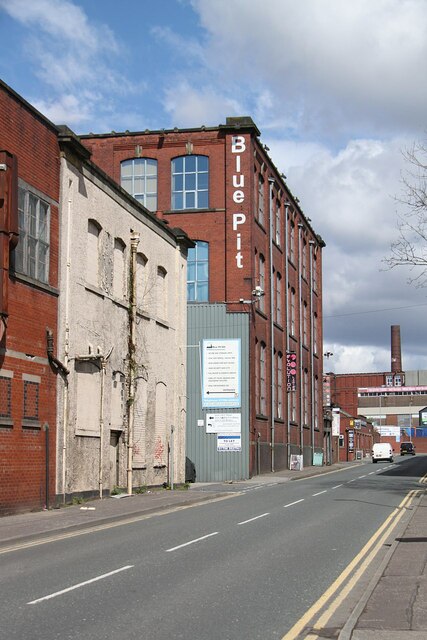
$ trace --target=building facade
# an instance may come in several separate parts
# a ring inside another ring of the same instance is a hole
[[[61,151],[61,250],[58,351],[61,362],[68,373],[58,381],[58,492],[65,503],[71,495],[107,495],[124,487],[131,493],[133,488],[185,482],[186,371],[186,273],[187,251],[193,244],[182,230],[173,229],[151,213],[89,161],[90,154],[69,129],[60,126],[59,142]]]
[[[427,371],[404,371],[402,364],[400,330],[399,325],[392,325],[391,330],[391,365],[389,371],[383,372],[344,374],[324,373],[325,405],[339,408],[354,416],[364,416],[374,427],[378,436],[382,441],[391,443],[397,453],[399,449],[399,443],[403,441],[415,442],[418,453],[427,453],[427,420],[423,426],[421,416],[423,412],[427,412]]]
[[[211,400],[198,403],[198,412],[188,418],[186,431],[203,428],[207,437],[206,418],[208,412],[225,412],[221,419],[230,425],[237,419],[229,416],[234,412],[247,415],[240,427],[248,437],[247,461],[238,468],[247,468],[248,475],[287,468],[292,454],[302,456],[305,464],[312,464],[315,453],[322,455],[324,446],[322,396],[322,249],[324,245],[287,185],[285,176],[275,167],[259,137],[260,133],[250,117],[228,118],[224,126],[81,136],[81,141],[92,152],[92,160],[133,196],[170,225],[184,229],[197,245],[189,253],[187,289],[188,302],[192,305],[223,305],[227,314],[247,314],[249,326],[248,343],[242,351],[247,354],[248,362],[239,361],[238,374],[247,369],[248,395],[245,408],[226,398],[227,390],[222,388],[222,406]],[[223,452],[224,479],[236,477],[232,460],[243,454],[230,433],[230,450]],[[194,376],[194,386],[188,388],[188,395],[200,394],[199,384],[206,384],[207,351],[203,353],[198,377]],[[224,438],[217,431],[209,444],[215,456],[220,452]],[[202,339],[208,340],[221,334],[216,326],[210,331],[204,317],[206,329],[197,348],[203,349]],[[205,463],[201,458],[193,461],[203,477]]]
[[[49,506],[55,495],[56,407],[56,379],[58,372],[54,357],[57,328],[58,285],[59,175],[59,150],[56,127],[5,84],[0,81],[0,219],[1,255],[0,313],[1,317],[0,372],[0,514]]]

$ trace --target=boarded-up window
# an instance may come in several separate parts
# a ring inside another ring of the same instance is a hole
[[[146,380],[139,378],[136,385],[134,407],[134,438],[133,461],[133,467],[138,469],[146,465],[146,443],[147,421],[147,384]]]
[[[127,297],[127,288],[125,264],[125,243],[117,237],[114,242],[113,288],[113,295],[118,299],[122,299]]]
[[[76,400],[77,408],[76,431],[82,434],[93,435],[98,435],[100,426],[100,372],[97,366],[90,362],[76,362],[77,396]]]
[[[120,372],[114,372],[112,380],[111,395],[111,429],[116,430],[124,430],[126,408],[125,403],[125,376]]]
[[[167,272],[163,267],[159,266],[157,270],[156,296],[157,298],[157,314],[160,319],[167,319],[167,301]]]
[[[148,261],[147,257],[143,253],[138,253],[136,259],[136,302],[138,307],[147,311],[149,307],[148,290],[148,269],[147,265]]]
[[[155,418],[155,435],[154,458],[154,465],[166,465],[167,461],[166,421],[167,415],[167,388],[165,384],[160,382],[156,386]]]
[[[99,244],[101,228],[97,222],[93,220],[88,220],[87,250],[86,263],[86,281],[92,285],[99,286]]]

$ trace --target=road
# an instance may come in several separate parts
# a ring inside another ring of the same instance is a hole
[[[0,555],[0,639],[9,640],[102,640],[173,640],[193,638],[197,640],[259,640],[281,639],[339,576],[411,490],[419,487],[418,480],[427,473],[427,456],[396,458],[395,463],[363,464],[337,472],[280,484],[252,484],[230,487],[230,498],[130,524],[89,533],[73,538],[58,539],[47,544]]]

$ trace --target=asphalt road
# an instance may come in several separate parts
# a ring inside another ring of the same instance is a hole
[[[417,488],[419,478],[427,473],[427,456],[396,458],[395,463],[367,464],[290,483],[230,486],[230,498],[134,523],[53,542],[32,548],[22,549],[0,556],[0,638],[6,640],[81,640],[173,640],[193,638],[197,640],[267,640],[281,638],[331,584],[411,490]]]

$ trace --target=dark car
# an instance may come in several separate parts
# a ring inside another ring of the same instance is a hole
[[[407,455],[405,454],[411,455],[415,455],[415,448],[412,442],[402,442],[400,446],[400,454],[403,455]]]

